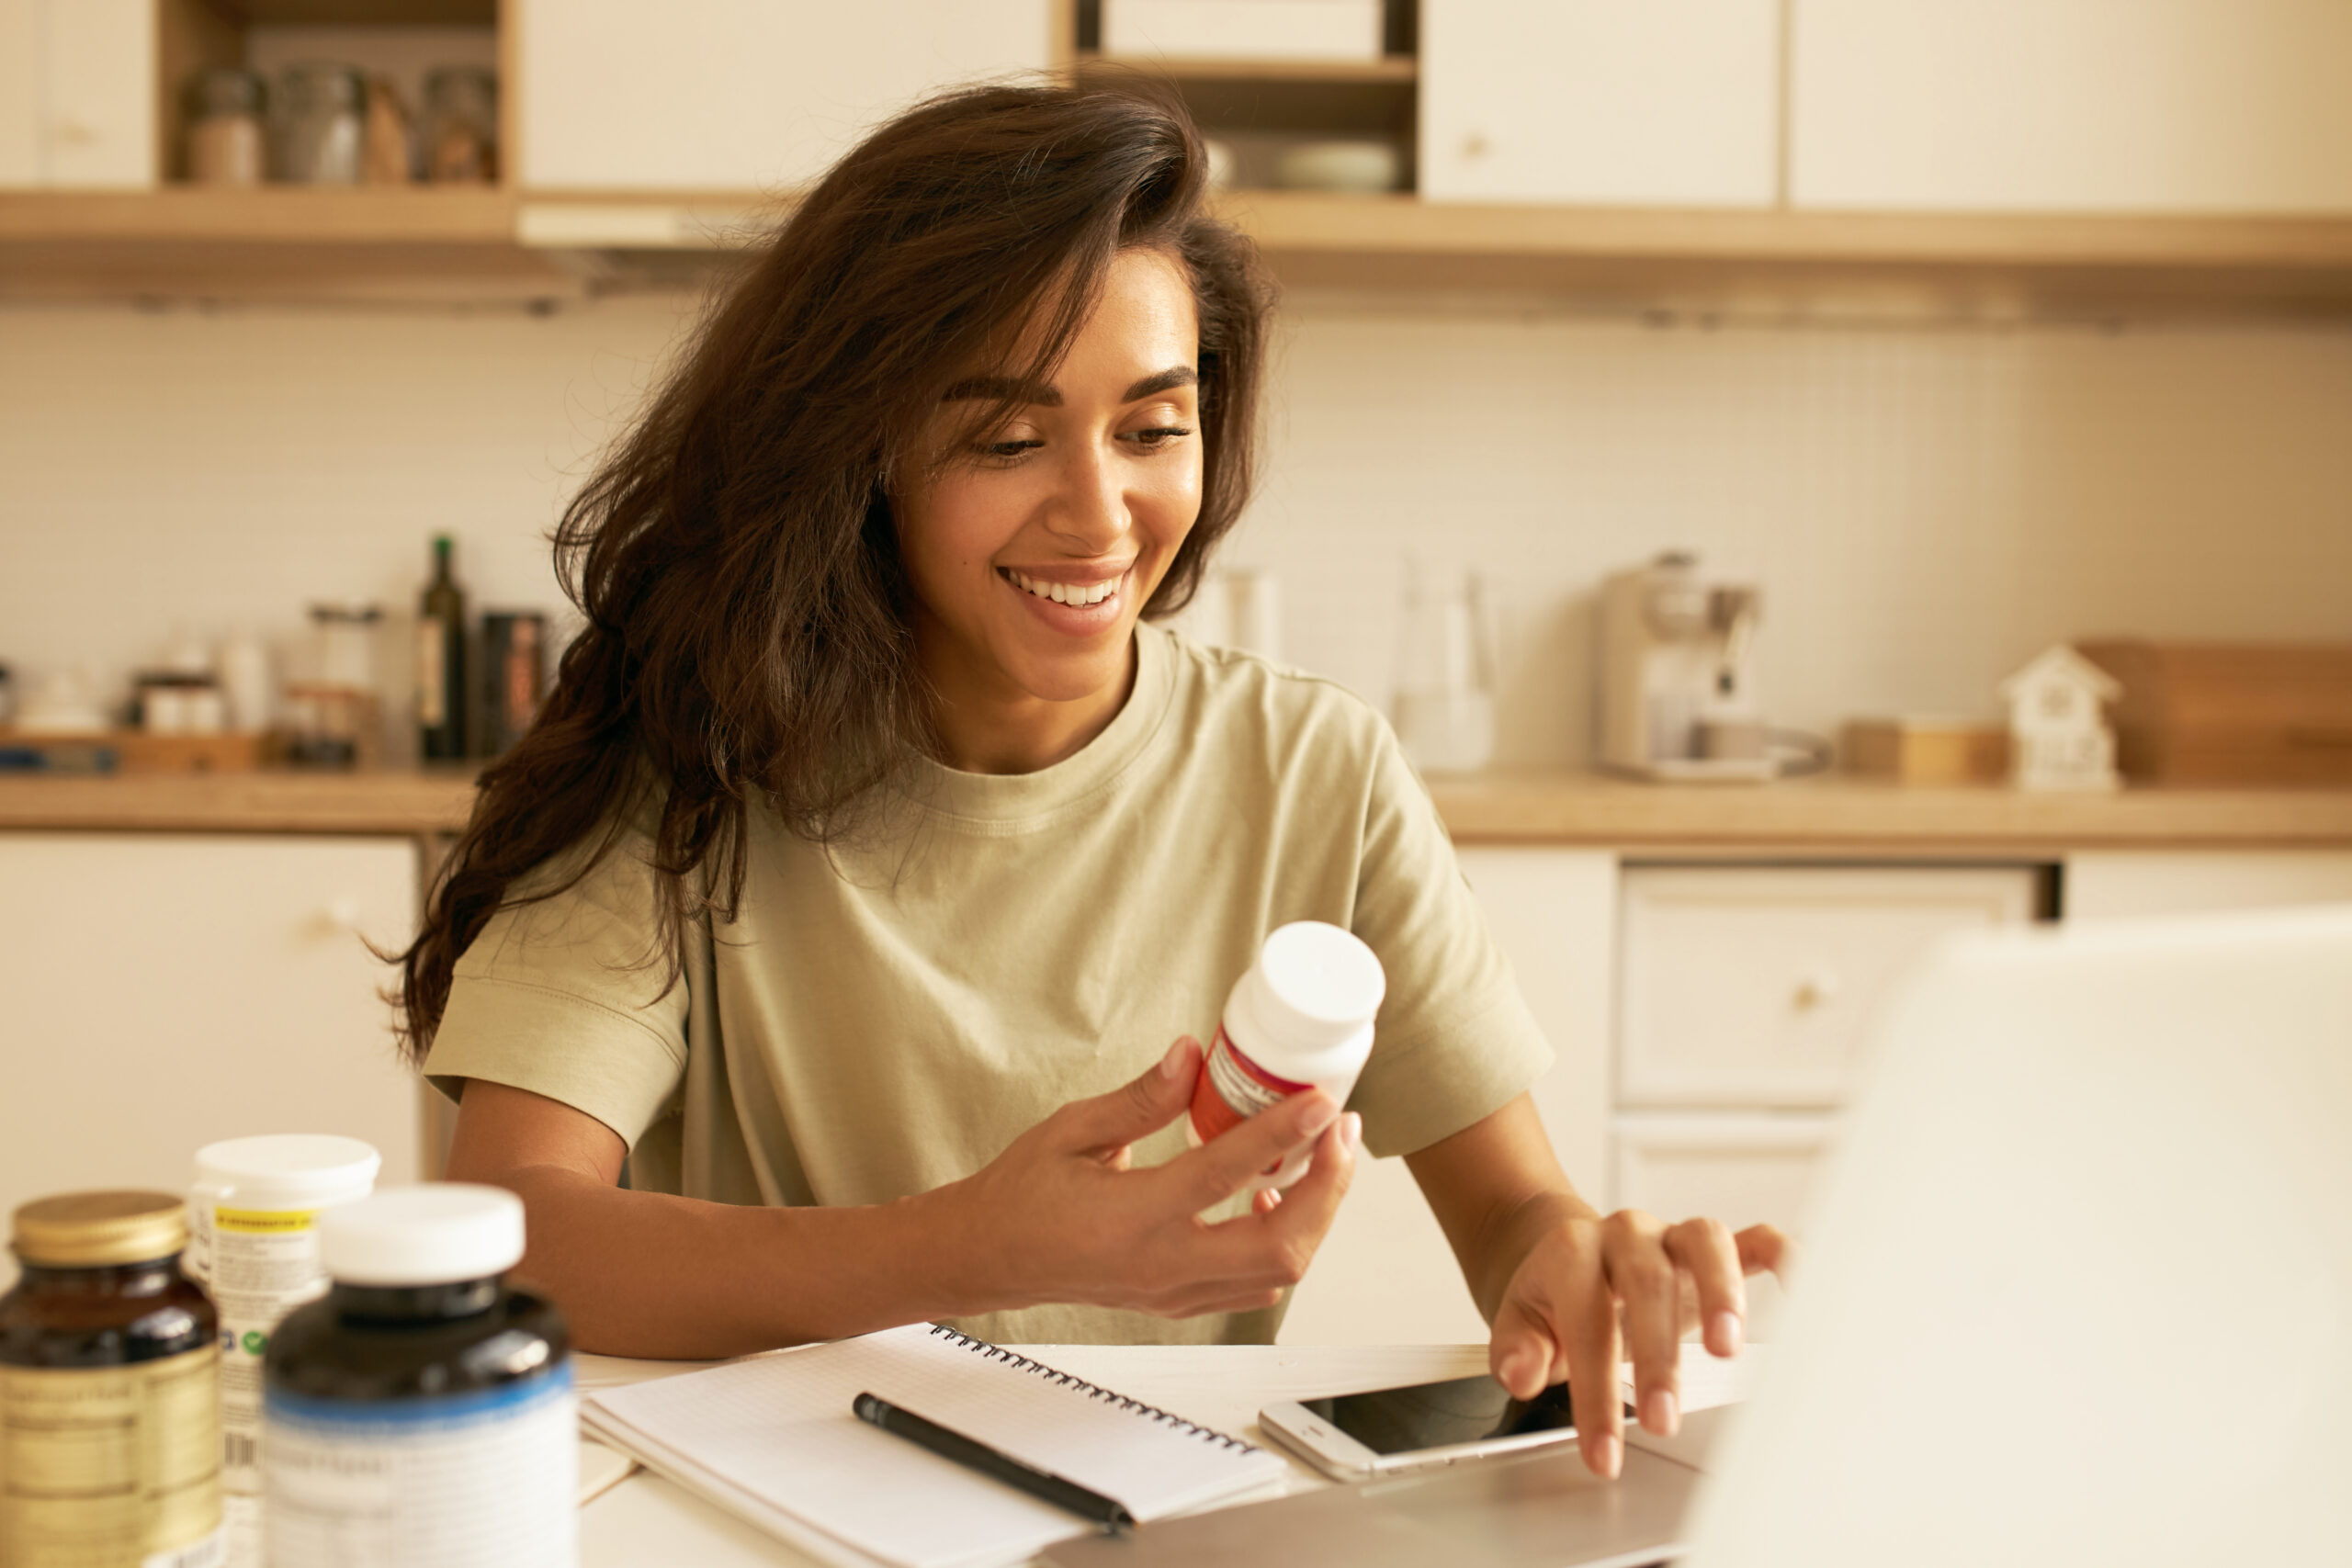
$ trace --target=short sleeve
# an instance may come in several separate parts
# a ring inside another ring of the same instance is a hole
[[[455,1100],[469,1078],[505,1084],[569,1104],[608,1126],[632,1147],[678,1095],[686,1062],[688,996],[659,939],[658,892],[642,836],[624,835],[573,885],[541,899],[510,904],[492,917],[457,964],[448,1002],[423,1068],[428,1079]],[[561,883],[561,874],[544,871],[528,879],[535,884]]]
[[[1553,1053],[1521,997],[1509,964],[1494,942],[1430,796],[1387,728],[1374,716],[1376,734],[1369,766],[1353,930],[1379,955],[1387,975],[1386,997],[1376,1021],[1374,1048],[1349,1104],[1363,1118],[1365,1145],[1376,1156],[1414,1153],[1474,1124],[1530,1089],[1553,1062]]]

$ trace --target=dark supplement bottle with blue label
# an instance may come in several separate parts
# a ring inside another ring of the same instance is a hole
[[[333,1283],[327,1295],[288,1314],[271,1338],[266,1359],[264,1463],[272,1568],[319,1568],[350,1562],[428,1562],[445,1568],[568,1568],[576,1561],[577,1430],[568,1328],[548,1302],[503,1280],[525,1251],[521,1201],[503,1190],[455,1182],[390,1189],[319,1216],[320,1258]]]

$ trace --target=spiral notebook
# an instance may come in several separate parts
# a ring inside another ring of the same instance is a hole
[[[1091,1529],[1084,1520],[860,1421],[851,1412],[854,1395],[866,1391],[1023,1461],[1117,1499],[1142,1523],[1282,1486],[1287,1464],[1265,1450],[941,1325],[917,1325],[847,1340],[762,1355],[722,1366],[600,1393],[582,1404],[588,1430],[714,1504],[831,1563],[903,1568],[981,1568],[1024,1561],[1046,1546]]]

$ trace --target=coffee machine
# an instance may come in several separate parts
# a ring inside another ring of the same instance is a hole
[[[1647,564],[1607,578],[1601,592],[1598,757],[1607,771],[1656,781],[1758,782],[1775,777],[1782,768],[1770,751],[1751,689],[1754,636],[1760,608],[1760,590],[1754,585],[1706,581],[1692,552],[1669,550]]]

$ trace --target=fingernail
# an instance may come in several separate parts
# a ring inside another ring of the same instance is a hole
[[[1613,1480],[1618,1477],[1622,1464],[1622,1452],[1619,1439],[1611,1435],[1604,1435],[1594,1439],[1589,1451],[1589,1466],[1597,1473],[1607,1479]]]
[[[1318,1136],[1340,1116],[1340,1108],[1327,1096],[1318,1096],[1306,1113],[1301,1124],[1301,1133],[1307,1137]]]
[[[1344,1117],[1343,1136],[1351,1154],[1361,1152],[1362,1146],[1362,1119],[1359,1113],[1350,1112]]]
[[[1642,1424],[1655,1434],[1663,1437],[1672,1437],[1679,1427],[1679,1402],[1673,1391],[1660,1388],[1652,1391],[1643,1401]]]
[[[1737,1353],[1741,1348],[1743,1337],[1743,1325],[1738,1314],[1725,1310],[1715,1314],[1709,1325],[1710,1347],[1717,1356],[1730,1356]]]
[[[1162,1059],[1159,1067],[1161,1075],[1171,1081],[1181,1077],[1188,1055],[1188,1049],[1193,1043],[1188,1036],[1178,1039]]]
[[[1522,1353],[1506,1358],[1496,1375],[1507,1391],[1515,1393],[1523,1385],[1528,1371],[1528,1357]]]

